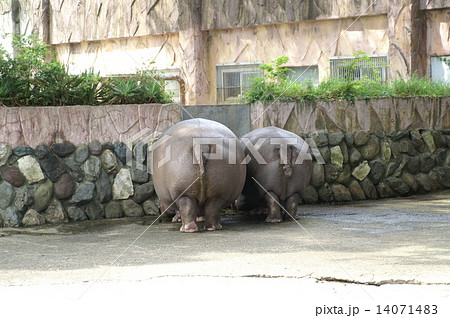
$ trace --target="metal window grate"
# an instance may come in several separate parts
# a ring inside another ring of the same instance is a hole
[[[286,71],[286,74],[289,79],[295,82],[302,83],[304,83],[310,81],[315,85],[317,86],[319,82],[318,70],[318,66],[316,65],[313,65],[309,66],[288,66],[289,71]]]
[[[259,69],[260,63],[252,63],[248,64],[220,64],[216,66],[217,70],[217,103],[224,103],[237,102],[242,95],[250,89],[252,79],[263,76],[263,72]]]
[[[330,77],[354,80],[368,79],[373,80],[387,81],[389,76],[389,72],[388,55],[368,55],[369,59],[368,60],[364,59],[356,60],[355,56],[335,57],[330,58]]]

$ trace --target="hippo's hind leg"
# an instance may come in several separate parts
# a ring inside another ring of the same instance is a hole
[[[300,218],[297,214],[297,210],[298,204],[300,197],[298,193],[296,193],[287,198],[285,206],[287,213],[284,214],[284,220],[290,220],[294,219],[297,220]]]
[[[183,196],[176,201],[178,209],[181,214],[181,219],[182,225],[179,231],[186,232],[194,232],[198,231],[198,227],[196,223],[197,209],[197,202],[196,200],[186,196]]]
[[[214,198],[207,201],[204,206],[205,228],[210,231],[214,230],[218,230],[222,229],[222,225],[220,223],[220,218],[223,206],[227,205],[226,204],[226,201],[220,198]]]
[[[275,193],[271,192],[267,192],[264,198],[265,201],[268,209],[268,215],[265,221],[265,222],[272,223],[277,223],[282,221],[282,219],[280,211],[280,205],[278,196]]]

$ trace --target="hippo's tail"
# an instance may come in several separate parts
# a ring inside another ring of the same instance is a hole
[[[202,144],[204,145],[201,145],[200,150],[198,155],[199,173],[200,191],[198,200],[199,202],[203,202],[206,198],[206,186],[205,182],[206,170],[207,157],[204,155],[211,152],[211,146],[206,144]]]
[[[282,162],[282,168],[284,173],[286,177],[291,177],[291,176],[293,172],[292,161],[294,149],[293,145],[288,145],[287,148],[287,153],[286,162]]]
[[[198,157],[199,167],[200,176],[199,174],[200,179],[203,179],[205,176],[206,171],[205,170],[207,159],[205,155],[205,153],[210,153],[210,145],[204,144],[205,145],[201,145],[200,150],[199,159]]]

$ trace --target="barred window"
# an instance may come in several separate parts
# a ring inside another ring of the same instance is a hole
[[[374,80],[387,81],[389,76],[389,63],[387,55],[378,55],[367,55],[362,58],[357,58],[354,56],[336,56],[330,58],[330,76],[336,78],[355,80],[369,79]]]
[[[287,78],[294,82],[303,83],[310,81],[316,86],[318,85],[319,81],[318,70],[318,66],[316,65],[313,65],[309,66],[289,66],[286,68],[291,69],[286,71]]]
[[[263,64],[255,61],[254,63],[242,63],[218,64],[216,65],[217,83],[217,103],[230,103],[237,102],[241,96],[251,88],[251,80],[256,77],[262,77],[264,72],[258,68]]]

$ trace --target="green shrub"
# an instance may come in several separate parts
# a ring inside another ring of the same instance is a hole
[[[134,103],[167,103],[172,102],[171,95],[164,91],[164,82],[159,80],[157,72],[151,69],[140,70],[135,74],[128,78],[103,79],[91,70],[78,75],[70,75],[63,64],[57,61],[49,49],[48,45],[39,40],[35,35],[30,36],[17,36],[13,38],[13,46],[16,53],[14,58],[0,45],[0,104],[7,106],[30,106],[96,105],[104,103],[121,103],[125,104]]]
[[[367,77],[357,80],[350,77],[342,78],[327,78],[315,87],[311,81],[304,83],[299,83],[289,80],[285,74],[285,69],[281,66],[288,61],[288,57],[282,57],[272,60],[271,64],[265,64],[260,67],[266,72],[263,78],[255,78],[250,89],[244,96],[244,102],[284,100],[314,100],[318,99],[331,100],[345,100],[354,101],[358,99],[362,99],[386,97],[401,97],[424,96],[433,97],[450,96],[450,83],[442,82],[433,82],[426,78],[420,78],[413,74],[410,79],[406,80],[399,79],[387,83],[377,80],[377,67],[372,67],[373,72],[371,77],[376,79],[370,79]],[[355,53],[355,60],[346,65],[349,74],[355,74],[354,70],[357,65],[357,61],[364,60],[370,68],[370,63],[366,62],[368,57],[362,52]]]

